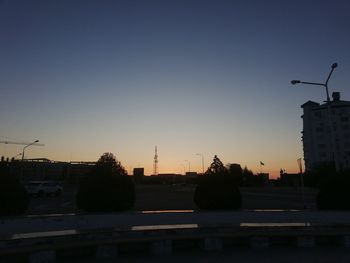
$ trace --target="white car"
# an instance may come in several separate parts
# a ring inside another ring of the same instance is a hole
[[[48,196],[52,195],[59,196],[62,192],[62,186],[55,182],[45,181],[32,181],[25,185],[25,189],[26,188],[28,194],[32,195],[41,196],[47,195]]]

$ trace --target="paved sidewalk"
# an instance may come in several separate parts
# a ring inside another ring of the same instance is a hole
[[[163,225],[184,224],[196,224],[199,226],[212,226],[223,225],[238,226],[249,223],[263,223],[274,224],[293,223],[309,225],[350,225],[350,212],[314,211],[235,211],[229,212],[175,212],[157,213],[120,213],[81,215],[39,216],[41,217],[16,217],[10,218],[4,217],[0,218],[0,236],[10,235],[18,233],[26,233],[67,230],[78,230],[117,228],[130,228],[136,226]]]

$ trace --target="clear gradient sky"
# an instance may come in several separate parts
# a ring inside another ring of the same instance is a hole
[[[45,158],[64,161],[95,161],[104,152],[113,152],[128,170],[138,166],[145,167],[147,175],[152,173],[154,146],[158,145],[159,173],[188,171],[188,159],[191,163],[191,170],[201,171],[201,158],[195,153],[203,153],[207,166],[216,153],[224,163],[240,163],[258,173],[260,160],[265,163],[263,171],[276,175],[281,167],[292,173],[297,170],[297,158],[302,156],[301,130],[302,126],[300,105],[309,100],[320,102],[325,99],[325,92],[322,88],[310,86],[291,86],[290,79],[321,82],[325,79],[333,62],[340,64],[330,82],[330,91],[340,91],[343,99],[350,101],[350,2],[346,0],[311,1],[305,0],[283,1],[158,0],[99,1],[79,0],[36,1],[0,0],[0,140],[32,141],[38,139],[46,146],[27,148],[26,158]],[[0,144],[0,155],[12,156],[22,151],[22,146]]]

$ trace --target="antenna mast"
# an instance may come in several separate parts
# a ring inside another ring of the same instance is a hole
[[[155,146],[155,151],[154,160],[153,169],[153,173],[154,175],[158,175],[158,157],[157,150],[157,146]]]

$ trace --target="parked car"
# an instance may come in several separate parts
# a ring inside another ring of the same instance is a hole
[[[57,183],[58,182],[42,181],[31,181],[25,185],[26,191],[27,189],[28,194],[36,196],[59,196],[62,192],[62,186]]]

